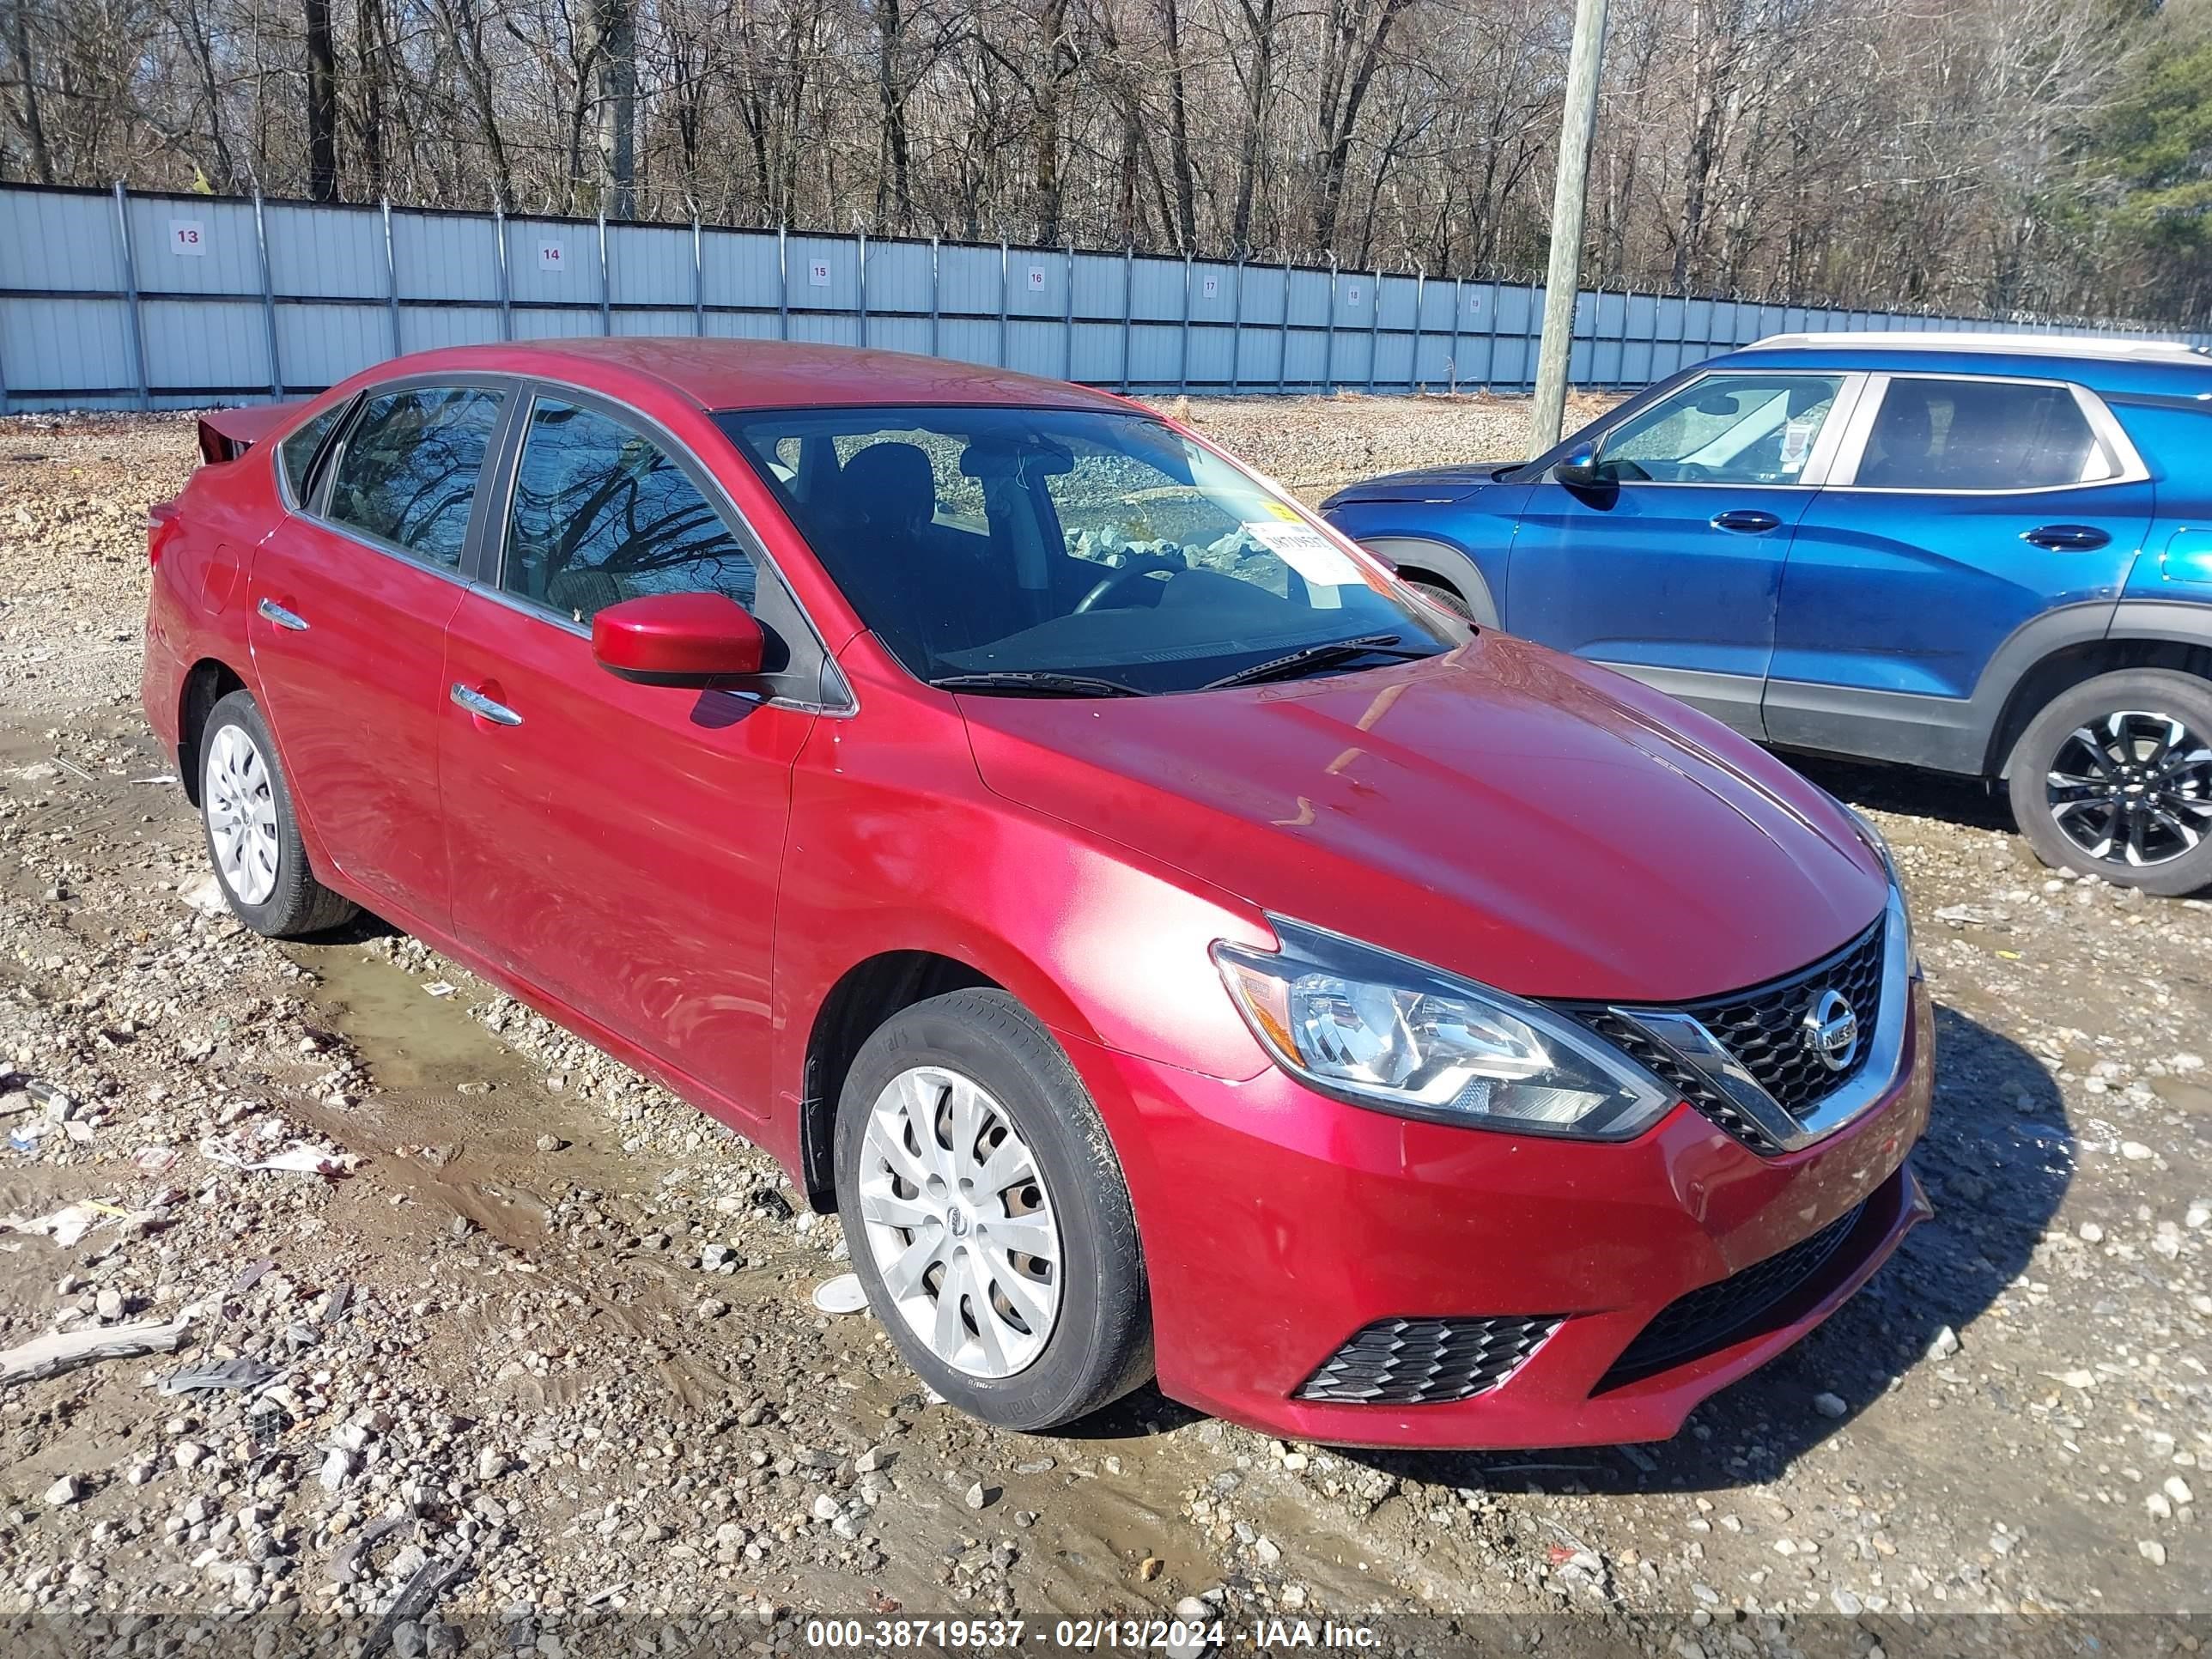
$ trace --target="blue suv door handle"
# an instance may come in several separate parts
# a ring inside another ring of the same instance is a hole
[[[1713,526],[1721,530],[1742,533],[1763,533],[1778,528],[1782,522],[1777,514],[1759,509],[1736,509],[1721,512],[1710,521]]]
[[[2091,550],[2106,546],[2112,539],[2108,532],[2094,526],[2075,524],[2056,524],[2039,527],[2024,532],[2022,538],[2031,544],[2051,550]]]

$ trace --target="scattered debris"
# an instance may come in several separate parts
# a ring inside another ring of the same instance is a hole
[[[0,1352],[0,1388],[47,1378],[91,1363],[176,1351],[186,1340],[191,1321],[186,1314],[171,1322],[97,1327],[45,1335],[16,1347]]]
[[[252,1356],[242,1355],[208,1366],[182,1370],[161,1380],[160,1390],[163,1395],[177,1395],[207,1389],[251,1389],[259,1387],[278,1375],[276,1368]]]
[[[241,1153],[213,1139],[202,1140],[198,1149],[204,1158],[247,1172],[271,1170],[312,1174],[334,1178],[351,1174],[360,1162],[358,1156],[298,1140],[270,1157],[249,1161],[249,1154]]]
[[[814,1289],[811,1297],[813,1307],[824,1314],[835,1316],[853,1314],[865,1310],[867,1305],[865,1291],[856,1273],[848,1273],[821,1283]]]

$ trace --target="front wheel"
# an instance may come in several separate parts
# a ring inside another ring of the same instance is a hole
[[[931,999],[902,1011],[872,1035],[855,1060],[840,1098],[835,1144],[840,1212],[854,1262],[872,1309],[916,1373],[952,1404],[1000,1428],[1048,1430],[1090,1414],[1150,1376],[1151,1330],[1146,1277],[1127,1187],[1096,1108],[1062,1050],[1015,1000],[1000,990],[968,989]]]
[[[2142,668],[2104,674],[2060,694],[2030,722],[2014,749],[2008,770],[2011,805],[2022,834],[2042,861],[2165,896],[2185,896],[2212,884],[2212,683],[2187,673]]]

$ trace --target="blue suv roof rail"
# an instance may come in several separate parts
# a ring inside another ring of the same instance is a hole
[[[2176,341],[2091,336],[1952,331],[1867,331],[1785,333],[1766,337],[1739,349],[1744,350],[1809,349],[1909,349],[1976,352],[2009,356],[2045,356],[2127,360],[2207,362],[2212,356],[2206,349]]]

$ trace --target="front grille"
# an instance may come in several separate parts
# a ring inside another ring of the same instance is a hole
[[[1408,1405],[1459,1401],[1498,1388],[1559,1328],[1559,1318],[1546,1316],[1472,1316],[1442,1319],[1388,1319],[1370,1324],[1356,1334],[1297,1391],[1297,1399],[1334,1402]]]
[[[1770,1154],[1782,1151],[1780,1144],[1734,1104],[1700,1071],[1683,1062],[1627,1019],[1606,1009],[1579,1009],[1573,1011],[1583,1023],[1629,1054],[1631,1058],[1650,1071],[1718,1127],[1751,1149]]]
[[[1626,1348],[1598,1385],[1600,1390],[1680,1364],[1748,1334],[1757,1322],[1815,1277],[1829,1262],[1864,1212],[1863,1203],[1804,1239],[1722,1280],[1691,1291],[1664,1307]]]
[[[1879,1019],[1886,942],[1884,918],[1839,950],[1790,975],[1727,996],[1667,1007],[1699,1021],[1791,1117],[1802,1119],[1826,1096],[1856,1077],[1875,1045]],[[1632,1022],[1604,1006],[1566,1005],[1565,1011],[1652,1072],[1724,1131],[1753,1150],[1771,1154],[1781,1149],[1776,1139],[1735,1106],[1703,1073],[1677,1060]],[[1839,1072],[1828,1069],[1802,1041],[1802,1024],[1815,997],[1830,988],[1842,994],[1858,1018],[1859,1041],[1850,1064]]]
[[[1859,939],[1812,967],[1782,980],[1731,997],[1685,1006],[1680,1009],[1702,1023],[1785,1110],[1800,1118],[1816,1101],[1851,1079],[1875,1043],[1884,956],[1884,922],[1879,921]],[[1851,1064],[1841,1073],[1827,1069],[1802,1040],[1802,1023],[1814,998],[1829,988],[1840,994],[1857,1015],[1859,1040]]]

